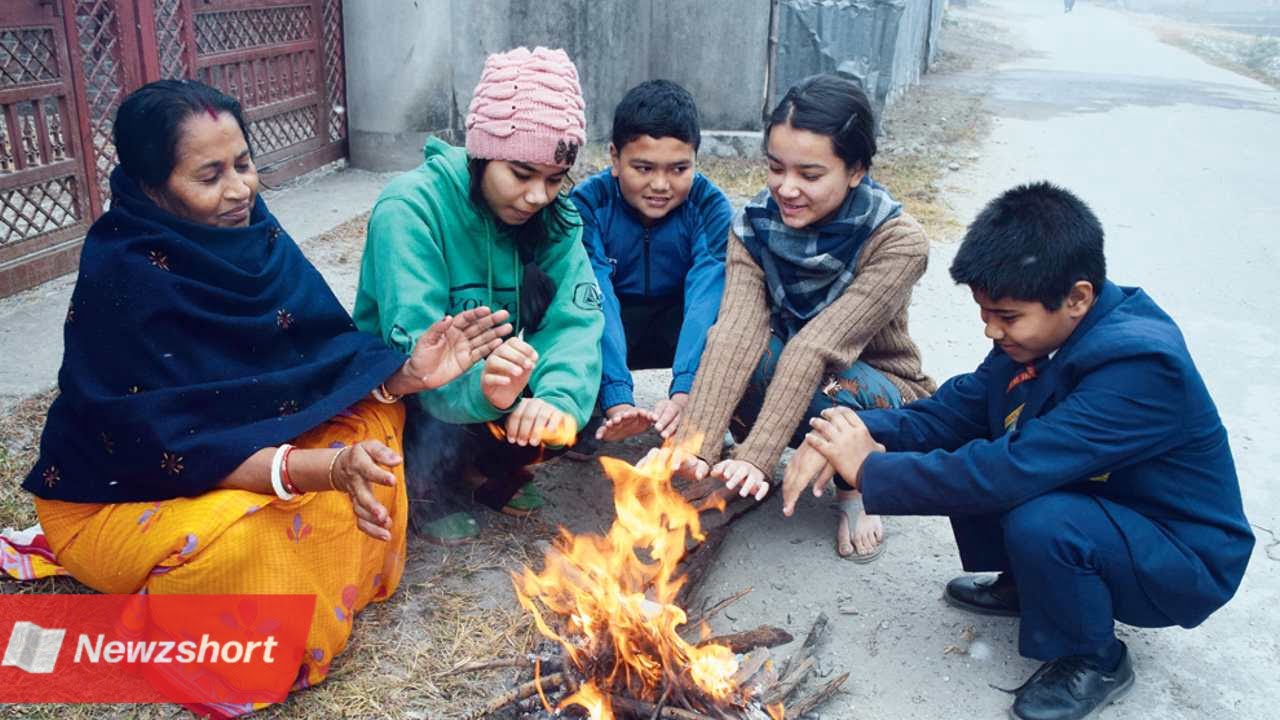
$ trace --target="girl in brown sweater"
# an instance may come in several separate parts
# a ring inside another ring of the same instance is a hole
[[[857,409],[898,406],[930,394],[936,386],[922,371],[919,350],[907,332],[907,311],[913,286],[926,269],[929,244],[919,224],[867,174],[876,149],[871,105],[857,84],[836,75],[811,76],[790,90],[771,114],[765,132],[765,151],[769,168],[768,187],[735,216],[728,242],[725,289],[717,322],[711,330],[677,441],[701,436],[701,449],[685,468],[691,475],[723,477],[728,488],[763,499],[783,449],[801,443],[810,418],[834,404]],[[879,517],[864,514],[858,493],[841,490],[837,550],[841,556],[868,562],[881,552],[883,531]],[[717,462],[725,429],[730,427],[738,443],[731,458]]]

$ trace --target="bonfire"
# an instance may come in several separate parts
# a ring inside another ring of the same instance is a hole
[[[749,591],[740,593],[691,619],[680,603],[689,597],[690,557],[708,549],[699,511],[724,508],[717,495],[695,506],[672,483],[674,449],[651,453],[636,466],[615,458],[601,458],[604,471],[613,482],[616,517],[607,535],[573,534],[562,527],[539,572],[527,567],[512,576],[518,601],[531,615],[539,632],[559,647],[559,657],[535,663],[533,680],[490,703],[474,717],[487,717],[502,708],[536,696],[546,714],[606,720],[634,717],[685,720],[779,720],[797,717],[828,699],[848,677],[843,674],[809,697],[788,706],[784,702],[814,669],[812,654],[827,625],[821,616],[801,648],[778,669],[770,658],[768,648],[793,640],[785,631],[766,626],[744,633],[712,638],[707,619]]]

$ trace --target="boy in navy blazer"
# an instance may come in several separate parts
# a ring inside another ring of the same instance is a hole
[[[999,572],[998,576],[954,578],[943,595],[950,604],[973,612],[1020,617],[1019,652],[1045,663],[1017,692],[1011,714],[1025,720],[1081,718],[1120,697],[1135,678],[1127,648],[1114,635],[1114,620],[1141,627],[1196,626],[1231,598],[1241,581],[1255,540],[1244,512],[1226,430],[1173,320],[1142,289],[1117,286],[1106,279],[1102,227],[1090,209],[1071,193],[1045,182],[1014,188],[990,203],[970,226],[949,272],[957,283],[969,285],[994,348],[974,372],[953,378],[931,397],[898,409],[855,413],[839,408],[817,420],[784,477],[784,514],[791,515],[798,495],[811,483],[818,494],[830,483],[862,490],[867,511],[885,515],[949,515],[966,572]]]

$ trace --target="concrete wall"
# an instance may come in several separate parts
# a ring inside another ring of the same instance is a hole
[[[411,2],[368,0],[349,0],[343,3],[348,133],[351,161],[355,166],[378,170],[412,168],[418,157],[427,131],[452,127],[455,121],[452,106],[453,83],[451,57],[453,36],[450,0],[418,0]]]
[[[943,0],[394,0],[345,0],[344,11],[350,157],[354,166],[374,170],[404,169],[418,164],[424,138],[433,132],[461,142],[463,119],[486,55],[519,45],[563,47],[577,64],[586,102],[589,136],[596,141],[608,137],[612,111],[627,89],[648,78],[667,78],[686,86],[698,101],[704,130],[759,130],[763,114],[790,85],[816,72],[839,71],[860,78],[878,105],[889,103],[927,68],[931,39],[940,25]],[[771,25],[776,28],[776,43],[771,43]]]
[[[646,79],[665,78],[683,85],[697,100],[702,128],[721,130],[759,130],[765,99],[766,67],[769,49],[770,0],[652,0],[651,48]],[[601,109],[607,116],[629,87],[619,88],[614,102]]]

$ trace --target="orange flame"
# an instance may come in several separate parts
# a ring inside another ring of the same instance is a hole
[[[676,631],[689,618],[673,601],[686,578],[675,573],[689,539],[703,541],[698,512],[670,484],[677,450],[666,448],[633,466],[616,458],[601,458],[604,469],[613,482],[616,517],[607,535],[573,535],[562,527],[555,547],[546,553],[544,568],[539,574],[526,567],[521,576],[513,576],[517,597],[543,635],[559,642],[576,669],[609,692],[619,691],[634,698],[653,701],[664,686],[691,683],[713,701],[723,701],[741,693],[732,677],[739,667],[733,653],[722,644],[698,647],[685,641]],[[551,628],[543,609],[559,619],[564,633]],[[607,720],[614,716],[606,709],[602,715],[592,715],[593,720]],[[588,685],[571,697],[580,698]]]
[[[778,704],[768,705],[764,707],[769,716],[773,720],[785,720],[785,709],[783,703],[776,703]]]
[[[557,710],[563,710],[570,705],[578,705],[587,711],[590,720],[610,720],[614,718],[610,698],[599,690],[592,682],[582,684],[578,691],[567,697],[557,706]]]

